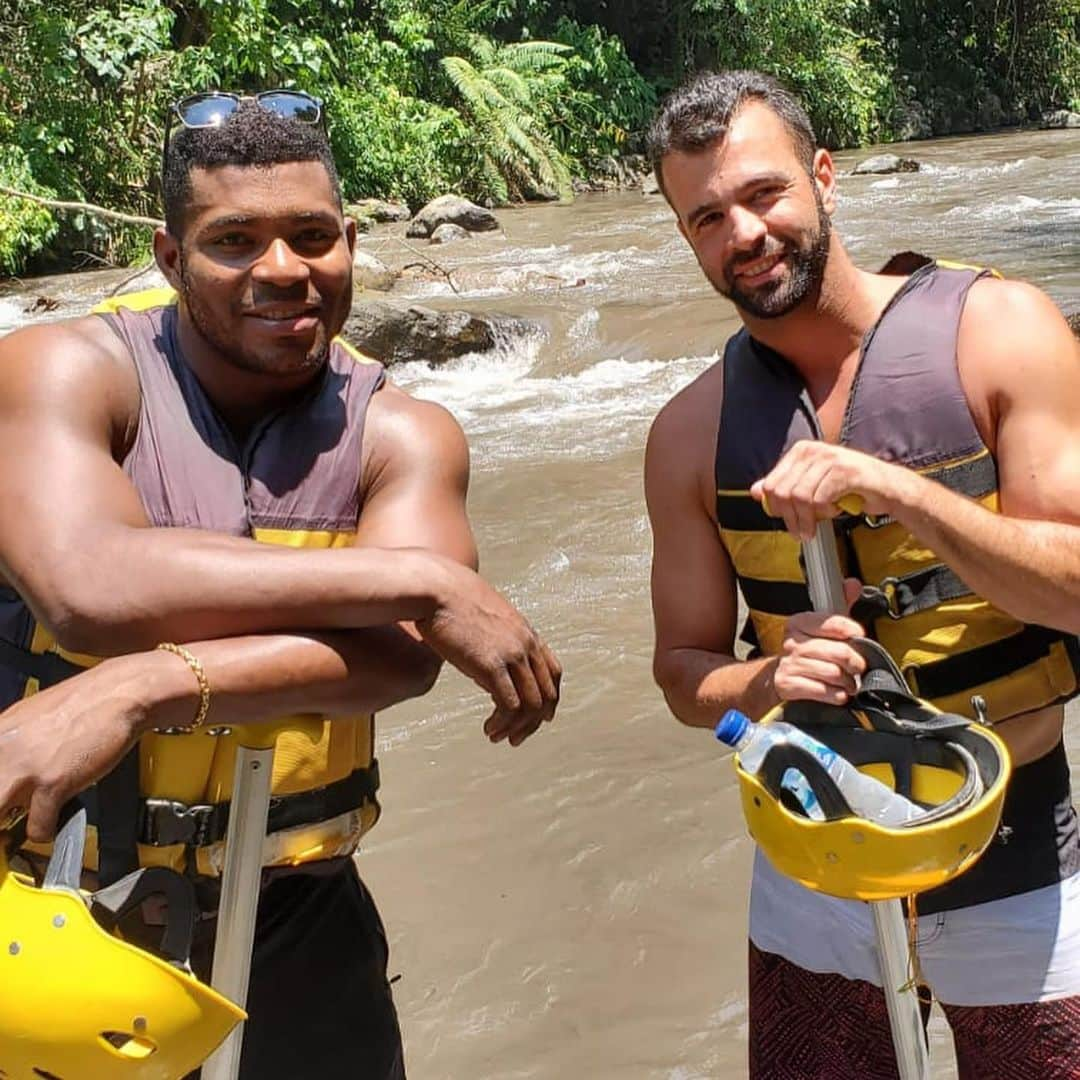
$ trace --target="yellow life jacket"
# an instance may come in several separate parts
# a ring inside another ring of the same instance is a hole
[[[865,582],[864,604],[854,612],[900,666],[915,693],[945,712],[974,716],[973,696],[982,697],[994,722],[1073,697],[1077,693],[1080,653],[1075,636],[1020,622],[975,594],[937,556],[896,521],[841,518],[836,526],[847,573]],[[960,317],[968,289],[985,272],[952,264],[929,264],[912,273],[865,339],[840,436],[841,444],[908,466],[998,512],[997,465],[975,428],[957,371],[956,346]],[[751,484],[767,474],[796,440],[820,438],[820,428],[804,384],[792,365],[742,331],[729,340],[723,360],[723,399],[716,457],[717,523],[750,613],[744,637],[766,654],[779,653],[788,616],[811,608],[797,541],[748,494]]]
[[[151,525],[198,527],[291,547],[336,548],[353,544],[360,507],[361,440],[368,401],[385,379],[381,366],[337,338],[330,351],[325,378],[313,393],[259,425],[245,447],[237,447],[178,353],[175,343],[175,293],[157,289],[111,299],[95,309],[128,344],[139,373],[142,394],[139,428],[123,467],[139,491]],[[152,733],[141,739],[136,751],[89,795],[90,819],[100,826],[118,815],[117,805],[138,796],[135,832],[139,865],[163,865],[208,876],[220,875],[236,748],[232,735],[201,732],[182,735]],[[379,816],[373,715],[325,720],[316,746],[302,732],[284,732],[276,744],[270,817],[264,855],[265,865],[292,865],[351,853]],[[8,689],[13,671],[22,675],[20,693],[27,695],[98,660],[61,649],[48,629],[34,622],[20,599],[9,590],[0,602],[0,660]],[[88,829],[86,867],[98,870],[99,828]]]

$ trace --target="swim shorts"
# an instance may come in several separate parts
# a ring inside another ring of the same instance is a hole
[[[332,1077],[344,1080],[404,1080],[403,1048],[397,1016],[387,975],[388,945],[381,918],[350,857],[271,873],[260,896],[240,1072],[240,1080],[305,1080],[310,1077]],[[199,978],[209,981],[215,919],[200,921],[192,961]]]

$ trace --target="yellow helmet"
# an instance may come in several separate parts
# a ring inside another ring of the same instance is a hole
[[[842,898],[880,900],[905,896],[940,886],[967,870],[991,842],[999,824],[1010,767],[1008,752],[1002,740],[983,724],[941,711],[913,697],[902,675],[886,652],[874,642],[862,640],[855,643],[869,663],[858,692],[844,708],[807,701],[792,701],[772,709],[761,721],[764,725],[780,720],[798,727],[858,767],[928,810],[927,814],[901,827],[889,827],[855,816],[830,776],[812,754],[788,744],[770,748],[755,775],[747,772],[735,761],[743,811],[752,837],[778,870],[809,888]],[[824,821],[803,816],[781,787],[785,772],[793,768],[802,773],[825,813]]]
[[[190,881],[164,867],[140,870],[98,893],[88,895],[78,890],[87,815],[81,810],[60,830],[42,887],[10,869],[4,844],[0,844],[0,1077],[10,1080],[177,1080],[200,1065],[246,1013],[197,980],[187,967],[196,906]],[[147,897],[164,892],[168,902],[168,921],[161,945],[166,960],[124,941],[111,932],[117,921]]]

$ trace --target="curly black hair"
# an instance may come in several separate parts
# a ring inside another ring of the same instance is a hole
[[[288,162],[316,161],[322,164],[328,173],[337,204],[341,207],[340,183],[327,138],[322,126],[284,118],[252,101],[242,101],[238,109],[219,126],[203,128],[179,128],[166,147],[162,169],[162,187],[166,227],[174,236],[181,237],[185,222],[185,214],[191,191],[191,173],[194,168],[211,168],[230,165],[265,167]]]

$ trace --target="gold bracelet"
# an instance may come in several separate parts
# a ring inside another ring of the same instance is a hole
[[[200,697],[194,720],[192,724],[179,730],[186,731],[194,731],[203,725],[207,717],[210,705],[211,691],[209,683],[200,660],[185,647],[171,642],[162,642],[155,647],[159,650],[168,651],[178,656],[186,662],[198,682]]]

